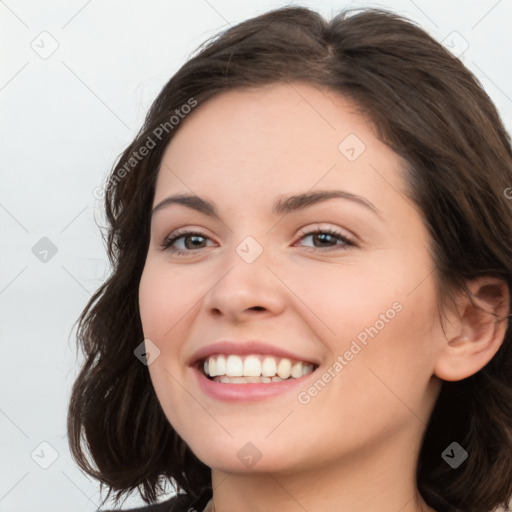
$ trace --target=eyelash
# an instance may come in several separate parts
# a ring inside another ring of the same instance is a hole
[[[325,229],[320,229],[304,232],[299,239],[300,240],[309,236],[317,234],[327,234],[331,236],[336,237],[343,243],[341,244],[337,244],[332,247],[323,248],[315,247],[305,247],[312,251],[324,251],[337,250],[336,247],[340,246],[344,247],[340,250],[346,250],[350,247],[359,247],[355,242],[334,229],[327,228]],[[206,239],[210,238],[199,232],[183,230],[184,231],[178,231],[171,236],[167,238],[161,246],[161,250],[170,252],[175,255],[178,256],[188,253],[188,254],[193,253],[195,249],[186,250],[172,249],[172,244],[181,238],[185,238],[189,236],[198,236]],[[202,247],[196,250],[203,249]]]

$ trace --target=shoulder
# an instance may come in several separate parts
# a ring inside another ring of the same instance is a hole
[[[163,502],[136,508],[117,510],[119,511],[111,510],[97,511],[100,512],[202,512],[207,503],[212,496],[212,489],[206,489],[199,495],[201,496],[195,498],[192,496],[185,494],[179,494]]]

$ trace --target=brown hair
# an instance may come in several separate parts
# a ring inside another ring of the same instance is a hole
[[[440,305],[457,290],[467,290],[466,281],[484,275],[499,277],[512,289],[512,208],[504,193],[512,184],[512,155],[510,139],[491,100],[465,66],[423,30],[394,13],[379,9],[365,9],[359,12],[343,11],[329,22],[308,8],[288,7],[268,12],[233,27],[208,41],[172,77],[155,100],[138,135],[116,162],[106,191],[105,206],[109,226],[106,241],[112,273],[87,304],[78,321],[78,343],[86,358],[73,387],[68,411],[68,433],[72,456],[81,468],[107,486],[117,501],[122,495],[138,489],[146,503],[155,502],[164,482],[169,481],[194,497],[211,485],[210,469],[195,457],[166,419],[150,381],[148,370],[134,355],[134,349],[144,340],[138,307],[138,288],[149,243],[149,224],[156,179],[164,149],[180,127],[169,124],[170,117],[192,101],[200,105],[219,92],[240,87],[256,87],[271,83],[301,81],[336,91],[353,101],[375,125],[376,135],[408,162],[407,177],[410,200],[418,205],[431,238]],[[426,430],[417,467],[417,486],[425,502],[438,511],[487,512],[499,505],[505,506],[512,495],[512,336],[509,325],[502,346],[490,362],[477,373],[461,381],[444,382]],[[456,441],[470,454],[468,459],[454,470],[440,456],[451,441]],[[151,147],[146,156],[126,164],[151,139]],[[96,468],[88,461],[81,444],[83,435]]]

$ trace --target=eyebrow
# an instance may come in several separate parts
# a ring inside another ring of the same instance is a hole
[[[282,215],[301,210],[324,201],[335,198],[339,198],[352,201],[365,207],[374,213],[382,219],[380,210],[368,200],[361,196],[342,190],[328,190],[322,191],[308,192],[280,198],[273,204],[272,211],[274,215]],[[154,207],[152,211],[152,217],[158,212],[173,204],[179,204],[198,211],[206,215],[220,218],[214,204],[207,200],[196,195],[184,194],[177,194],[168,197],[163,200]]]

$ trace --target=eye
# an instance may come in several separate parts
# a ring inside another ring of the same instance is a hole
[[[310,238],[313,243],[319,243],[320,246],[309,248],[313,250],[320,250],[324,249],[328,250],[337,249],[344,250],[348,247],[357,247],[355,241],[336,230],[331,228],[327,228],[323,229],[317,229],[313,231],[306,231],[300,239],[303,240]]]
[[[168,251],[174,254],[179,255],[203,248],[203,241],[208,240],[208,237],[199,232],[189,231],[178,231],[166,239],[160,249]],[[180,248],[173,247],[176,243],[176,245],[181,242],[184,242],[184,247]],[[188,239],[190,243],[186,243]]]
[[[205,248],[205,244],[210,238],[200,232],[184,230],[176,232],[167,238],[161,246],[162,251],[168,251],[177,256],[181,255],[190,254],[197,250]],[[310,238],[314,245],[319,242],[320,246],[312,247],[307,248],[310,250],[345,250],[349,247],[357,247],[355,241],[338,231],[331,228],[319,229],[311,231],[304,231],[300,239],[303,240]],[[180,243],[182,247],[175,247],[179,245]]]

